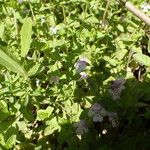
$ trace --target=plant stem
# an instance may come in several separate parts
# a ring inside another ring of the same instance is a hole
[[[14,21],[15,33],[17,36],[16,36],[18,40],[19,34],[18,29],[16,16],[15,11],[13,13],[14,17]]]
[[[67,25],[66,15],[65,12],[64,5],[62,5],[63,16],[64,18],[65,25]]]
[[[29,5],[32,15],[33,20],[35,21],[35,18],[34,13],[32,7],[32,6],[29,2]]]
[[[88,8],[88,4],[86,2],[84,12],[84,20],[86,18],[87,8]]]
[[[102,22],[105,22],[107,16],[108,10],[110,3],[111,0],[107,0],[107,2],[105,10],[103,16]]]
[[[146,24],[150,26],[150,17],[149,17],[141,11],[138,9],[131,3],[125,0],[117,0],[118,2],[131,12],[141,20],[146,23]]]

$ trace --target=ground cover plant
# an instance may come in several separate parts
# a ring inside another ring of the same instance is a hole
[[[150,130],[149,126],[150,122],[150,50],[150,35],[149,26],[144,23],[121,5],[115,0],[45,0],[0,0],[0,103],[0,149],[27,150],[88,150],[92,149],[97,150],[150,150]],[[141,0],[130,0],[136,7],[142,10],[145,14],[149,15],[150,6],[147,1]]]

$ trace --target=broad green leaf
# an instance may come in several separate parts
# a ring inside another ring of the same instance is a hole
[[[4,136],[3,134],[0,134],[0,150],[3,150],[4,148],[5,147],[1,147],[5,145],[5,141]]]
[[[21,113],[22,113],[25,119],[31,122],[35,120],[35,119],[31,111],[30,112],[28,107],[26,107],[28,102],[24,102],[24,106],[23,104],[22,107],[20,109]],[[26,99],[25,97],[25,100],[26,101],[29,101],[27,100]]]
[[[14,122],[15,120],[15,116],[9,116],[8,119],[4,119],[6,120],[1,123],[0,124],[0,133],[2,133],[8,129]]]
[[[117,49],[125,49],[126,46],[123,41],[122,42],[120,38],[118,38],[115,43]]]
[[[124,29],[122,25],[120,24],[119,23],[117,27],[120,32],[124,32]]]
[[[72,105],[70,100],[66,100],[68,101],[65,101],[64,106],[66,112],[67,110],[67,113],[70,113],[72,109],[71,107]],[[71,93],[67,94],[70,95],[70,94]],[[66,91],[67,91],[67,90],[66,89]],[[68,90],[68,92],[69,92],[69,91]],[[66,93],[65,92],[65,94],[66,94]]]
[[[150,67],[150,57],[141,53],[137,53],[133,55],[134,60],[141,64],[142,65],[144,65]]]
[[[92,16],[89,17],[85,20],[90,23],[99,23],[99,21],[96,17]]]
[[[14,146],[12,145],[15,145],[16,141],[16,135],[14,134],[10,136],[5,145],[5,148],[10,149]]]
[[[120,49],[116,51],[115,55],[118,60],[122,60],[125,56],[127,52],[127,49]]]
[[[1,122],[7,118],[10,114],[8,110],[8,107],[5,101],[1,100],[0,103],[0,122]]]
[[[5,93],[9,92],[9,88],[7,87],[5,88],[0,89],[0,95],[4,94]]]
[[[0,64],[5,67],[9,70],[14,72],[17,73],[22,76],[27,77],[26,74],[25,70],[24,69],[19,63],[18,61],[14,60],[14,58],[7,54],[2,50],[0,48]]]
[[[26,57],[27,54],[30,48],[31,41],[32,39],[31,40],[32,32],[32,19],[30,18],[26,18],[24,21],[23,25],[21,29],[20,36],[21,34],[21,55],[22,57]]]
[[[40,121],[45,119],[49,117],[52,113],[54,109],[55,108],[48,106],[50,107],[46,107],[48,108],[44,110],[45,109],[39,109],[37,112],[37,120],[39,120]]]
[[[19,121],[16,123],[18,127],[18,130],[22,132],[22,133],[26,133],[28,130],[27,125],[25,121]]]
[[[27,74],[29,75],[27,76],[32,76],[39,73],[39,71],[40,73],[43,68],[41,65],[42,64],[37,64],[35,65],[31,68],[30,69]]]
[[[0,101],[0,111],[7,113],[8,113],[8,107],[5,101],[1,100]]]
[[[117,65],[117,61],[116,60],[111,58],[107,56],[105,56],[102,58],[110,64],[110,65],[115,66]]]
[[[56,117],[52,118],[49,122],[48,120],[48,126],[45,128],[44,133],[45,136],[52,134],[54,131],[60,128],[60,126],[58,125]]]

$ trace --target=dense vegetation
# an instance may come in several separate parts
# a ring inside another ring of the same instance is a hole
[[[149,27],[122,6],[115,0],[108,1],[106,0],[20,0],[0,0],[0,103],[0,149],[27,150],[94,150],[150,150],[150,64],[150,43],[149,39],[150,35]],[[145,5],[144,0],[130,0],[134,5],[149,15],[148,8],[142,7]]]

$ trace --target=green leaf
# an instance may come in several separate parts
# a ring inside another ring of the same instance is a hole
[[[124,58],[127,53],[127,49],[120,49],[116,51],[115,55],[118,60],[122,60]]]
[[[0,100],[0,113],[1,111],[7,113],[8,113],[8,107],[6,102],[2,100]]]
[[[40,109],[37,111],[37,120],[41,121],[42,120],[43,120],[49,117],[52,113],[54,109],[54,108],[49,106],[49,108],[48,106],[46,110]]]
[[[122,25],[120,24],[119,23],[117,27],[120,32],[124,32],[124,29]]]
[[[16,123],[19,131],[23,132],[21,133],[26,133],[28,130],[27,125],[25,121],[17,121]]]
[[[133,55],[134,60],[138,62],[139,64],[144,65],[150,67],[150,57],[141,53],[137,53]]]
[[[25,103],[27,104],[22,105],[21,106],[20,111],[23,115],[25,119],[31,122],[35,120],[35,119],[32,112],[31,113],[29,105],[27,105],[28,102],[23,102]],[[26,99],[25,97],[25,100],[26,101],[29,101],[27,100]]]
[[[7,141],[5,145],[5,148],[10,149],[14,146],[12,145],[15,145],[16,139],[16,135],[14,134],[15,135],[11,135]]]
[[[99,23],[99,21],[96,17],[92,16],[89,17],[85,20],[90,23]]]
[[[107,56],[105,56],[102,58],[110,64],[110,65],[115,66],[117,65],[117,61],[116,60],[111,58]]]
[[[32,32],[32,19],[30,18],[26,18],[24,21],[24,23],[21,29],[20,36],[21,34],[21,55],[22,57],[26,57],[27,54],[30,48],[31,41],[32,39],[31,40]]]
[[[0,95],[4,94],[5,93],[9,92],[9,88],[7,87],[5,88],[0,89]]]
[[[14,72],[17,73],[22,76],[27,77],[26,74],[25,70],[24,69],[20,64],[18,61],[14,60],[14,58],[7,54],[1,49],[0,50],[0,64],[5,67],[9,70]]]
[[[27,76],[32,76],[37,74],[42,71],[43,67],[42,68],[41,64],[36,64],[31,68],[30,69],[27,74],[29,75]]]
[[[2,133],[8,129],[14,122],[15,120],[14,121],[15,117],[16,116],[10,116],[6,119],[4,119],[6,120],[1,123],[0,124],[0,133]]]
[[[7,118],[10,114],[8,110],[8,107],[5,101],[1,100],[0,103],[0,122],[1,122]]]
[[[16,128],[11,126],[5,133],[1,134],[0,135],[0,141],[1,145],[5,148],[2,149],[12,149],[16,142],[16,139],[18,132]]]
[[[60,126],[58,125],[56,117],[52,118],[49,122],[48,120],[48,126],[45,128],[44,133],[45,136],[52,134],[54,131],[60,128]]]
[[[4,23],[1,23],[0,26],[0,38],[3,38],[4,30]]]

